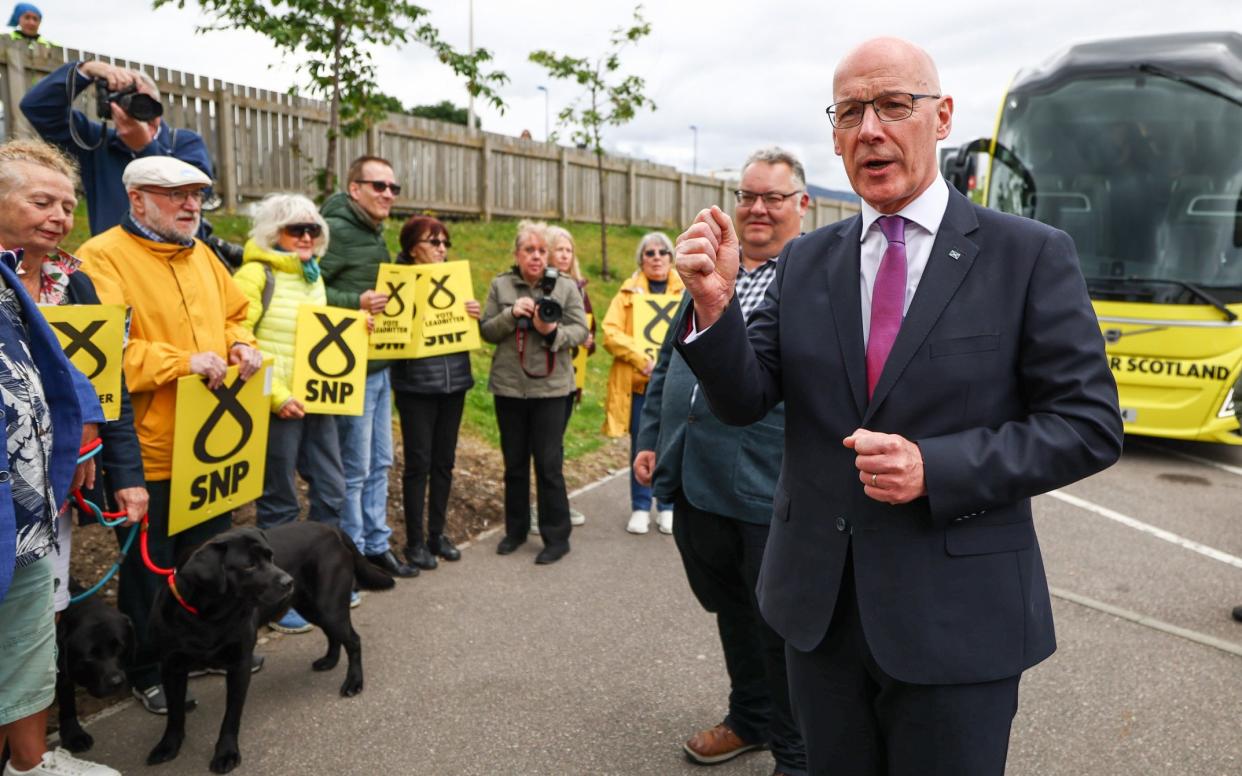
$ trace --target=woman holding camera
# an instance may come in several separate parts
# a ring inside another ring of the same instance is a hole
[[[609,376],[604,434],[610,437],[630,436],[632,464],[647,381],[655,366],[655,351],[649,353],[634,335],[633,308],[635,297],[644,294],[665,294],[680,295],[684,288],[679,275],[671,270],[673,245],[667,236],[658,232],[646,234],[639,244],[636,255],[638,269],[621,287],[611,302],[603,323],[605,348],[615,357]],[[646,534],[649,529],[652,495],[650,487],[639,484],[631,470],[630,487],[632,513],[626,531],[635,534]],[[672,513],[671,505],[660,505],[658,526],[661,533],[672,534]]]
[[[391,368],[392,389],[400,421],[404,453],[403,487],[406,528],[406,547],[404,553],[406,561],[424,570],[436,569],[437,557],[450,561],[460,560],[461,553],[444,533],[459,429],[463,413],[466,392],[474,385],[469,353],[460,352],[423,358],[395,360]],[[437,219],[426,216],[413,216],[403,225],[399,239],[401,248],[398,263],[429,264],[445,262],[450,244],[448,229]],[[476,300],[466,300],[466,314],[477,321],[482,308]],[[427,531],[424,535],[423,517],[425,500],[427,504]]]
[[[540,531],[544,546],[535,563],[555,563],[569,551],[570,524],[567,493],[562,471],[563,458],[562,443],[567,397],[575,391],[571,354],[573,347],[585,343],[588,335],[582,297],[574,281],[549,270],[546,224],[523,221],[518,226],[514,255],[515,267],[492,281],[484,309],[481,327],[482,338],[496,345],[489,377],[489,390],[493,393],[505,467],[505,536],[498,545],[498,554],[510,554],[525,542],[530,525],[529,466],[534,459]]]

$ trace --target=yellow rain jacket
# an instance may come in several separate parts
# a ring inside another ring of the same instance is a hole
[[[190,374],[189,361],[192,354],[213,351],[227,360],[229,348],[238,342],[258,347],[253,335],[245,326],[248,302],[223,265],[206,245],[197,239],[190,247],[144,239],[118,225],[86,241],[77,253],[104,304],[124,304],[131,309],[131,323],[124,358],[124,369],[132,399],[135,427],[141,446],[145,473],[148,480],[170,480],[172,456],[177,378]]]
[[[649,377],[641,373],[648,359],[639,342],[634,338],[632,309],[635,294],[651,294],[648,278],[639,270],[624,282],[610,304],[603,322],[604,346],[614,358],[609,375],[603,432],[608,437],[624,437],[629,435],[632,393],[644,393]],[[673,269],[669,274],[666,294],[680,295],[684,289],[680,276]]]

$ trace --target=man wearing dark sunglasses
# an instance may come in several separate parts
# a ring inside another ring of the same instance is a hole
[[[375,314],[383,311],[389,296],[374,289],[379,265],[392,260],[382,232],[400,189],[391,162],[377,156],[362,156],[352,161],[346,176],[346,191],[331,195],[320,210],[329,226],[331,241],[320,263],[329,304]],[[389,547],[390,530],[387,520],[388,472],[392,462],[392,429],[389,361],[372,360],[368,364],[364,414],[360,417],[339,416],[337,424],[346,482],[346,500],[340,524],[360,550],[374,563],[397,577],[414,577],[419,570],[399,560]]]

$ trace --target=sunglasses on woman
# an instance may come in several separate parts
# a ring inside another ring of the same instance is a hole
[[[435,248],[438,248],[442,246],[447,249],[451,247],[452,244],[450,240],[446,238],[441,239],[439,238],[433,238],[429,239],[423,239],[416,241],[421,244],[425,243]]]
[[[667,249],[660,248],[662,249],[645,249],[643,253],[644,257],[649,258],[655,258],[657,255],[666,257],[671,255],[671,252]]]
[[[298,223],[286,225],[282,228],[283,232],[292,238],[299,239],[304,236],[308,236],[312,239],[318,239],[322,233],[322,228],[319,224],[313,223]]]

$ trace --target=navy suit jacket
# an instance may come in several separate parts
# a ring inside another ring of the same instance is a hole
[[[1121,453],[1122,429],[1115,386],[1071,238],[1037,222],[977,207],[953,191],[926,268],[870,402],[867,396],[859,281],[861,216],[822,228],[787,245],[764,304],[750,320],[749,337],[735,299],[725,316],[692,343],[677,345],[700,379],[716,415],[731,424],[750,424],[783,399],[786,409],[785,457],[758,589],[761,610],[769,623],[795,648],[809,652],[822,641],[833,615],[847,553],[852,551],[859,612],[869,647],[880,667],[898,680],[923,684],[973,683],[1015,676],[1056,649],[1049,595],[1031,512],[1030,497],[1081,479],[1114,463]],[[852,452],[841,441],[858,427],[901,435],[919,444],[928,495],[898,507],[865,496]]]

